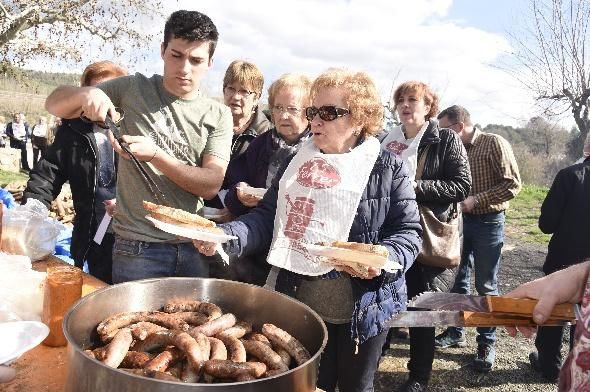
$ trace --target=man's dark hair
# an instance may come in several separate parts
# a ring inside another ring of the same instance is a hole
[[[219,36],[216,26],[208,16],[196,11],[180,10],[171,14],[165,25],[164,32],[164,48],[166,48],[169,41],[174,38],[178,38],[193,42],[194,41],[209,41],[209,54],[210,58],[213,56]]]
[[[444,117],[448,117],[449,121],[453,123],[461,122],[468,126],[473,125],[470,118],[470,113],[463,107],[458,105],[454,105],[447,108],[440,112],[440,114],[436,117],[440,120]]]

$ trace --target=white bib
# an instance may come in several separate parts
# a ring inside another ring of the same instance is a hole
[[[415,137],[409,144],[406,139],[401,126],[397,126],[392,129],[388,133],[384,140],[381,143],[383,148],[388,151],[392,152],[399,156],[405,163],[408,169],[410,177],[413,181],[415,178],[417,163],[417,153],[420,142],[430,122],[426,122]]]
[[[303,244],[308,243],[343,241],[347,240],[363,192],[380,151],[380,145],[376,138],[370,136],[366,141],[348,153],[340,154],[323,154],[313,143],[312,138],[303,145],[288,166],[279,183],[279,188],[274,226],[273,240],[267,260],[270,264],[299,274],[315,276],[325,274],[335,267],[323,262],[321,258],[310,255]]]

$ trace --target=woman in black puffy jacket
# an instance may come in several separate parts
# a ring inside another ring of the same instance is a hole
[[[427,154],[421,178],[414,182],[417,203],[430,208],[440,221],[447,222],[456,205],[468,196],[471,186],[471,178],[467,154],[459,137],[453,130],[439,127],[435,117],[438,112],[438,98],[427,84],[417,81],[410,81],[399,86],[394,93],[395,108],[402,124],[381,135],[382,147],[399,154],[409,166],[411,172],[415,177],[417,165],[423,154]],[[426,390],[430,377],[434,355],[435,327],[430,328],[410,328],[410,360],[408,366],[410,373],[408,381],[402,387],[401,391],[422,391]],[[425,291],[449,291],[454,280],[454,270],[429,266],[417,262],[406,272],[406,277],[409,299]]]

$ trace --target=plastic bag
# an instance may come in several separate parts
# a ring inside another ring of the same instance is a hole
[[[48,209],[39,201],[34,199],[29,199],[25,205],[21,205],[11,209],[5,209],[2,218],[2,235],[0,248],[4,252],[11,254],[28,256],[33,262],[53,253],[55,248],[56,242],[60,232],[64,228],[61,223],[48,217],[49,213]]]
[[[27,256],[9,255],[4,253],[0,253],[0,321],[27,320],[37,321],[41,319],[43,304],[43,292],[46,273],[31,270],[31,261]]]
[[[7,208],[10,209],[17,207],[18,205],[15,201],[15,200],[12,194],[7,190],[3,188],[0,188],[0,199]]]

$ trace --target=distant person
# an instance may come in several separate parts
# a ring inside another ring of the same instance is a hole
[[[482,132],[473,125],[469,112],[461,106],[455,105],[442,111],[438,116],[440,127],[453,129],[459,135],[467,151],[472,177],[472,186],[470,194],[461,204],[463,215],[463,246],[461,260],[451,293],[469,294],[472,269],[475,275],[475,287],[479,295],[498,295],[497,276],[501,260],[501,251],[504,241],[505,212],[509,205],[509,200],[513,199],[521,190],[521,181],[517,163],[509,143],[499,135]],[[476,340],[478,345],[475,359],[473,363],[474,369],[479,372],[487,372],[492,369],[495,359],[496,327],[478,327]],[[435,346],[441,348],[466,345],[463,327],[450,327],[436,337]]]
[[[539,218],[539,227],[545,234],[552,234],[543,268],[543,272],[548,275],[572,265],[580,263],[590,258],[590,240],[587,228],[590,221],[590,155],[581,163],[572,165],[559,171],[541,207],[541,214]],[[562,361],[561,348],[565,326],[539,326],[535,342],[537,352],[530,353],[529,357],[531,364],[535,370],[541,373],[546,380],[553,382],[557,380]],[[572,346],[575,329],[575,325],[570,325],[570,350]]]
[[[0,147],[6,147],[6,139],[8,138],[6,135],[6,128],[7,124],[6,123],[6,119],[4,116],[0,116]]]
[[[47,147],[47,138],[48,132],[47,117],[41,116],[38,121],[32,128],[32,136],[33,158],[33,166],[35,167],[39,159],[43,158],[45,151]]]
[[[258,188],[269,188],[280,167],[296,153],[305,141],[311,137],[309,122],[305,116],[305,108],[311,106],[310,92],[311,80],[306,76],[294,74],[287,74],[282,76],[271,85],[268,91],[273,123],[275,127],[259,136],[251,142],[246,152],[230,162],[224,182],[229,191],[224,200],[226,208],[230,216],[237,217],[245,214],[258,204],[261,199],[247,194],[241,191],[240,187],[247,185]],[[266,251],[255,255],[238,257],[234,262],[230,261],[228,268],[231,272],[228,278],[263,286],[271,266],[266,261]]]
[[[578,160],[574,163],[581,163],[585,161],[587,159],[586,158],[590,157],[590,131],[586,136],[583,149],[583,156]]]
[[[8,123],[6,130],[6,134],[10,140],[10,147],[21,151],[21,168],[26,171],[30,171],[27,154],[27,143],[30,133],[29,125],[25,121],[24,115],[21,113],[15,113],[12,122]]]
[[[542,278],[524,284],[504,296],[537,299],[538,301],[533,312],[533,318],[537,324],[543,324],[549,317],[554,306],[562,303],[581,304],[580,318],[576,322],[576,328],[573,346],[560,370],[558,388],[558,392],[581,392],[590,390],[590,378],[588,373],[590,369],[590,261],[586,261],[548,275]],[[530,336],[535,330],[528,327],[517,327],[526,336]],[[516,328],[506,328],[511,336],[516,336]]]
[[[60,193],[64,183],[69,182],[75,211],[75,216],[71,247],[71,253],[77,267],[82,268],[86,260],[90,274],[107,283],[112,283],[112,251],[115,238],[112,229],[109,229],[102,239],[94,239],[95,234],[107,211],[113,205],[116,194],[116,169],[118,160],[108,139],[106,131],[99,126],[83,121],[79,118],[64,120],[62,125],[61,119],[56,118],[56,125],[60,124],[57,129],[54,142],[49,146],[36,167],[31,173],[24,194],[25,199],[38,199],[48,207]],[[109,61],[102,61],[88,65],[81,76],[81,87],[93,86],[117,77],[127,75],[127,71],[118,65]]]
[[[460,138],[453,130],[441,127],[435,119],[439,109],[439,98],[429,85],[419,81],[408,81],[398,86],[394,93],[394,107],[402,124],[385,134],[381,142],[383,148],[396,154],[411,168],[410,177],[414,179],[417,168],[422,171],[420,179],[413,180],[417,203],[430,209],[438,220],[446,223],[453,219],[457,219],[457,205],[468,196],[471,186],[471,177],[467,155]],[[399,391],[412,392],[426,391],[431,376],[434,357],[435,328],[421,328],[409,327],[410,345],[409,378]],[[419,257],[405,275],[409,299],[427,291],[448,292],[454,282],[454,269],[426,265],[421,263]],[[391,337],[396,332],[392,329],[389,334],[384,349],[388,349]]]
[[[231,161],[244,153],[254,138],[272,128],[272,125],[259,107],[259,101],[261,97],[264,81],[262,73],[258,67],[254,64],[246,61],[236,60],[229,65],[226,71],[223,82],[223,91],[224,103],[230,108],[233,119],[233,131],[231,157]]]
[[[179,10],[172,13],[166,22],[160,52],[163,62],[163,75],[145,76],[139,73],[107,81],[95,87],[60,86],[47,98],[46,107],[52,114],[65,118],[78,118],[82,112],[92,121],[104,121],[108,114],[116,121],[120,119],[115,107],[122,108],[126,115],[120,121],[123,140],[164,195],[158,198],[150,189],[133,163],[127,159],[120,159],[117,171],[117,205],[112,226],[116,235],[113,251],[113,283],[142,279],[173,276],[208,277],[210,260],[200,255],[189,241],[158,229],[148,220],[142,204],[143,200],[161,204],[164,196],[166,205],[193,213],[202,213],[203,198],[213,198],[220,189],[230,157],[232,130],[232,120],[230,110],[220,102],[203,96],[200,90],[201,81],[213,63],[213,56],[218,40],[217,28],[208,16],[196,11]],[[127,158],[117,141],[112,139],[115,150]]]

